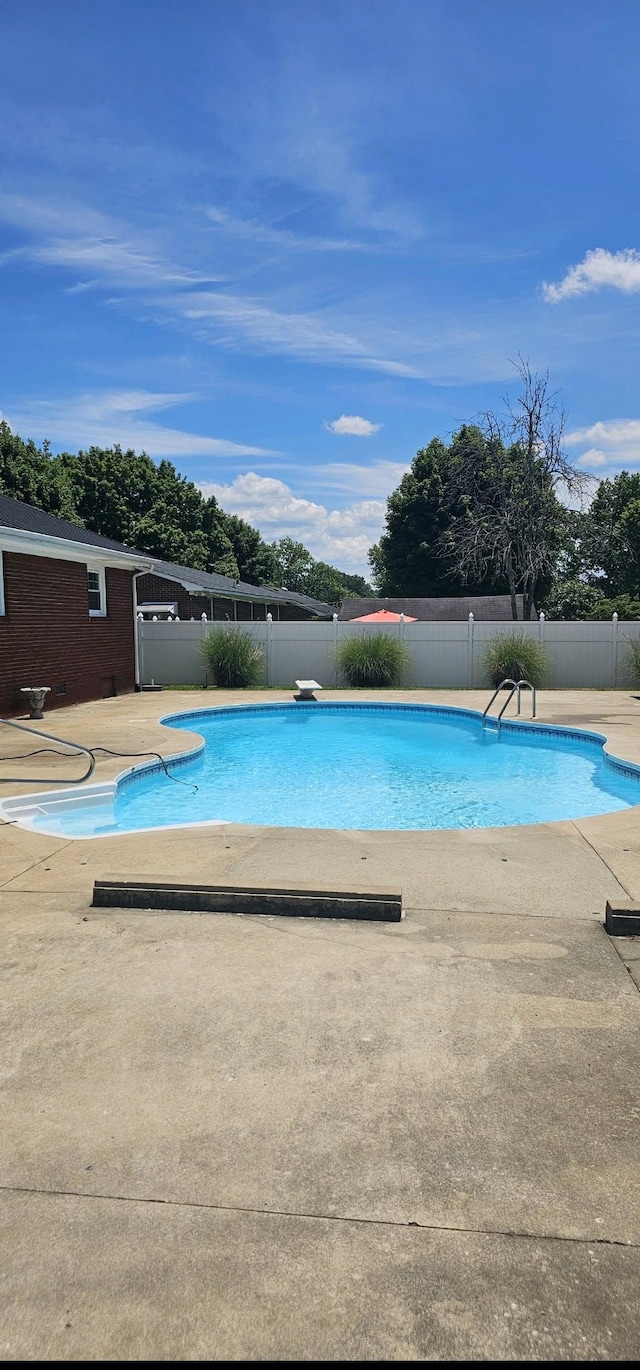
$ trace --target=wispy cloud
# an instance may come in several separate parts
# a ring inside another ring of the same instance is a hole
[[[419,377],[422,373],[409,364],[373,355],[369,349],[355,337],[330,325],[322,315],[298,312],[285,312],[274,309],[258,300],[221,292],[193,292],[165,299],[165,305],[178,311],[184,318],[201,327],[214,323],[227,325],[227,332],[216,332],[216,340],[224,345],[237,347],[239,335],[256,346],[271,351],[290,354],[311,361],[340,360],[345,363],[409,378]]]
[[[0,219],[31,234],[31,241],[12,253],[31,261],[93,274],[97,282],[103,280],[136,289],[159,285],[194,286],[225,279],[222,275],[202,272],[176,264],[168,258],[152,235],[136,233],[120,221],[82,204],[72,202],[62,206],[46,200],[0,192]]]
[[[576,447],[586,443],[591,445],[577,459],[577,465],[587,469],[595,469],[607,466],[618,468],[640,465],[640,419],[598,422],[588,427],[574,430],[567,434],[565,440],[568,447]]]
[[[544,282],[542,288],[543,298],[550,303],[558,303],[566,299],[586,294],[608,287],[628,294],[640,292],[640,252],[634,249],[627,249],[612,253],[601,247],[587,252],[583,260],[570,268],[561,281],[555,284]]]
[[[218,208],[212,207],[206,210],[207,216],[216,227],[235,238],[264,244],[282,249],[306,252],[359,252],[368,253],[380,250],[376,244],[344,238],[333,238],[299,234],[273,224],[267,224],[235,217]]]
[[[224,276],[175,263],[158,245],[116,221],[73,204],[66,217],[56,205],[49,221],[48,206],[30,198],[0,194],[0,216],[31,233],[31,240],[20,249],[23,259],[83,274],[81,280],[74,282],[72,289],[81,290],[91,285],[103,285],[136,292],[131,300],[118,301],[120,307],[136,309],[142,296],[147,310],[165,325],[172,320],[186,324],[210,344],[231,349],[249,344],[254,351],[266,351],[314,362],[335,362],[402,377],[417,378],[423,371],[400,359],[384,355],[335,323],[322,312],[278,309],[265,299],[200,287],[224,280]]]
[[[94,445],[108,447],[118,444],[125,448],[144,450],[152,457],[251,457],[274,456],[269,450],[164,426],[139,416],[183,404],[193,399],[194,395],[137,391],[116,391],[83,394],[66,401],[27,400],[8,407],[3,416],[13,430],[38,441],[48,439],[56,445],[72,449]]]
[[[365,575],[370,574],[367,557],[368,550],[383,530],[386,504],[379,500],[360,500],[344,509],[333,509],[295,494],[291,487],[281,480],[247,472],[228,484],[201,482],[200,487],[207,498],[213,494],[226,511],[236,513],[257,527],[265,539],[271,541],[283,536],[292,536],[305,544],[316,558],[338,565],[344,570]]]
[[[381,429],[382,425],[374,423],[358,415],[342,415],[336,420],[324,423],[324,427],[329,431],[337,435],[347,435],[363,437],[369,437]]]

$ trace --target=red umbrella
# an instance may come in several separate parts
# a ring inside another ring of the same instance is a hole
[[[398,613],[384,609],[349,620],[350,622],[371,623],[398,623],[403,617],[405,622],[412,622],[419,621],[414,617]]]

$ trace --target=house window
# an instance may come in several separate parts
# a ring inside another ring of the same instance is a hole
[[[103,568],[97,571],[88,569],[87,574],[89,609],[89,616],[106,616],[106,596],[105,573]]]
[[[1,550],[0,553],[0,616],[5,615],[4,579],[3,562],[3,555]]]

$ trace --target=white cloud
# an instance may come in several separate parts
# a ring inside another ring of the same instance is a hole
[[[116,444],[146,451],[154,458],[171,457],[176,458],[193,456],[232,457],[274,455],[269,450],[167,427],[137,415],[161,410],[194,399],[191,394],[157,393],[142,391],[116,391],[80,395],[68,400],[44,401],[40,400],[24,401],[8,408],[4,416],[12,430],[39,441],[48,438],[54,443],[72,449],[94,445],[108,447]]]
[[[610,287],[626,293],[640,292],[640,252],[634,249],[628,249],[612,253],[600,247],[586,253],[583,261],[571,267],[563,279],[557,284],[544,282],[542,288],[544,299],[550,303],[557,303],[565,299],[590,293],[605,287]]]
[[[235,513],[257,527],[265,540],[270,541],[286,536],[302,541],[316,558],[338,566],[342,570],[367,576],[371,574],[367,558],[369,548],[379,537],[383,530],[386,505],[384,501],[372,499],[361,500],[344,509],[334,509],[299,496],[284,481],[247,471],[226,485],[202,481],[199,486],[206,498],[213,494],[225,512]]]
[[[325,422],[324,427],[335,434],[368,437],[380,430],[382,424],[376,424],[360,416],[354,415],[342,415],[336,420],[329,422]]]
[[[592,469],[607,465],[609,460],[607,456],[603,451],[596,448],[590,448],[578,458],[576,465],[586,469]]]
[[[309,468],[305,473],[305,483],[307,490],[317,491],[324,500],[330,494],[350,494],[371,499],[385,499],[399,483],[402,477],[410,468],[409,463],[402,464],[388,460],[383,459],[364,465],[353,463],[327,463]]]
[[[606,466],[619,469],[625,467],[640,465],[640,420],[614,420],[606,422],[598,422],[588,427],[574,430],[566,435],[565,440],[569,447],[591,444],[577,459],[577,465],[586,468],[600,468]]]

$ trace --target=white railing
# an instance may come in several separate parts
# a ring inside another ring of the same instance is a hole
[[[403,623],[379,626],[375,630],[402,638],[410,652],[410,667],[404,683],[411,688],[487,688],[489,682],[483,667],[483,652],[488,642],[497,635],[515,629],[544,644],[550,659],[549,685],[553,688],[612,688],[633,686],[627,663],[630,641],[640,639],[640,622],[618,622],[617,616],[605,622],[547,622],[541,614],[539,619],[524,623],[468,621]],[[293,621],[267,621],[242,622],[233,626],[263,647],[264,659],[263,684],[289,686],[299,677],[313,677],[327,687],[346,684],[335,663],[335,648],[346,638],[373,631],[371,625],[339,622]],[[203,634],[214,626],[204,614],[200,620],[138,621],[141,683],[205,685],[206,678],[198,647]]]

